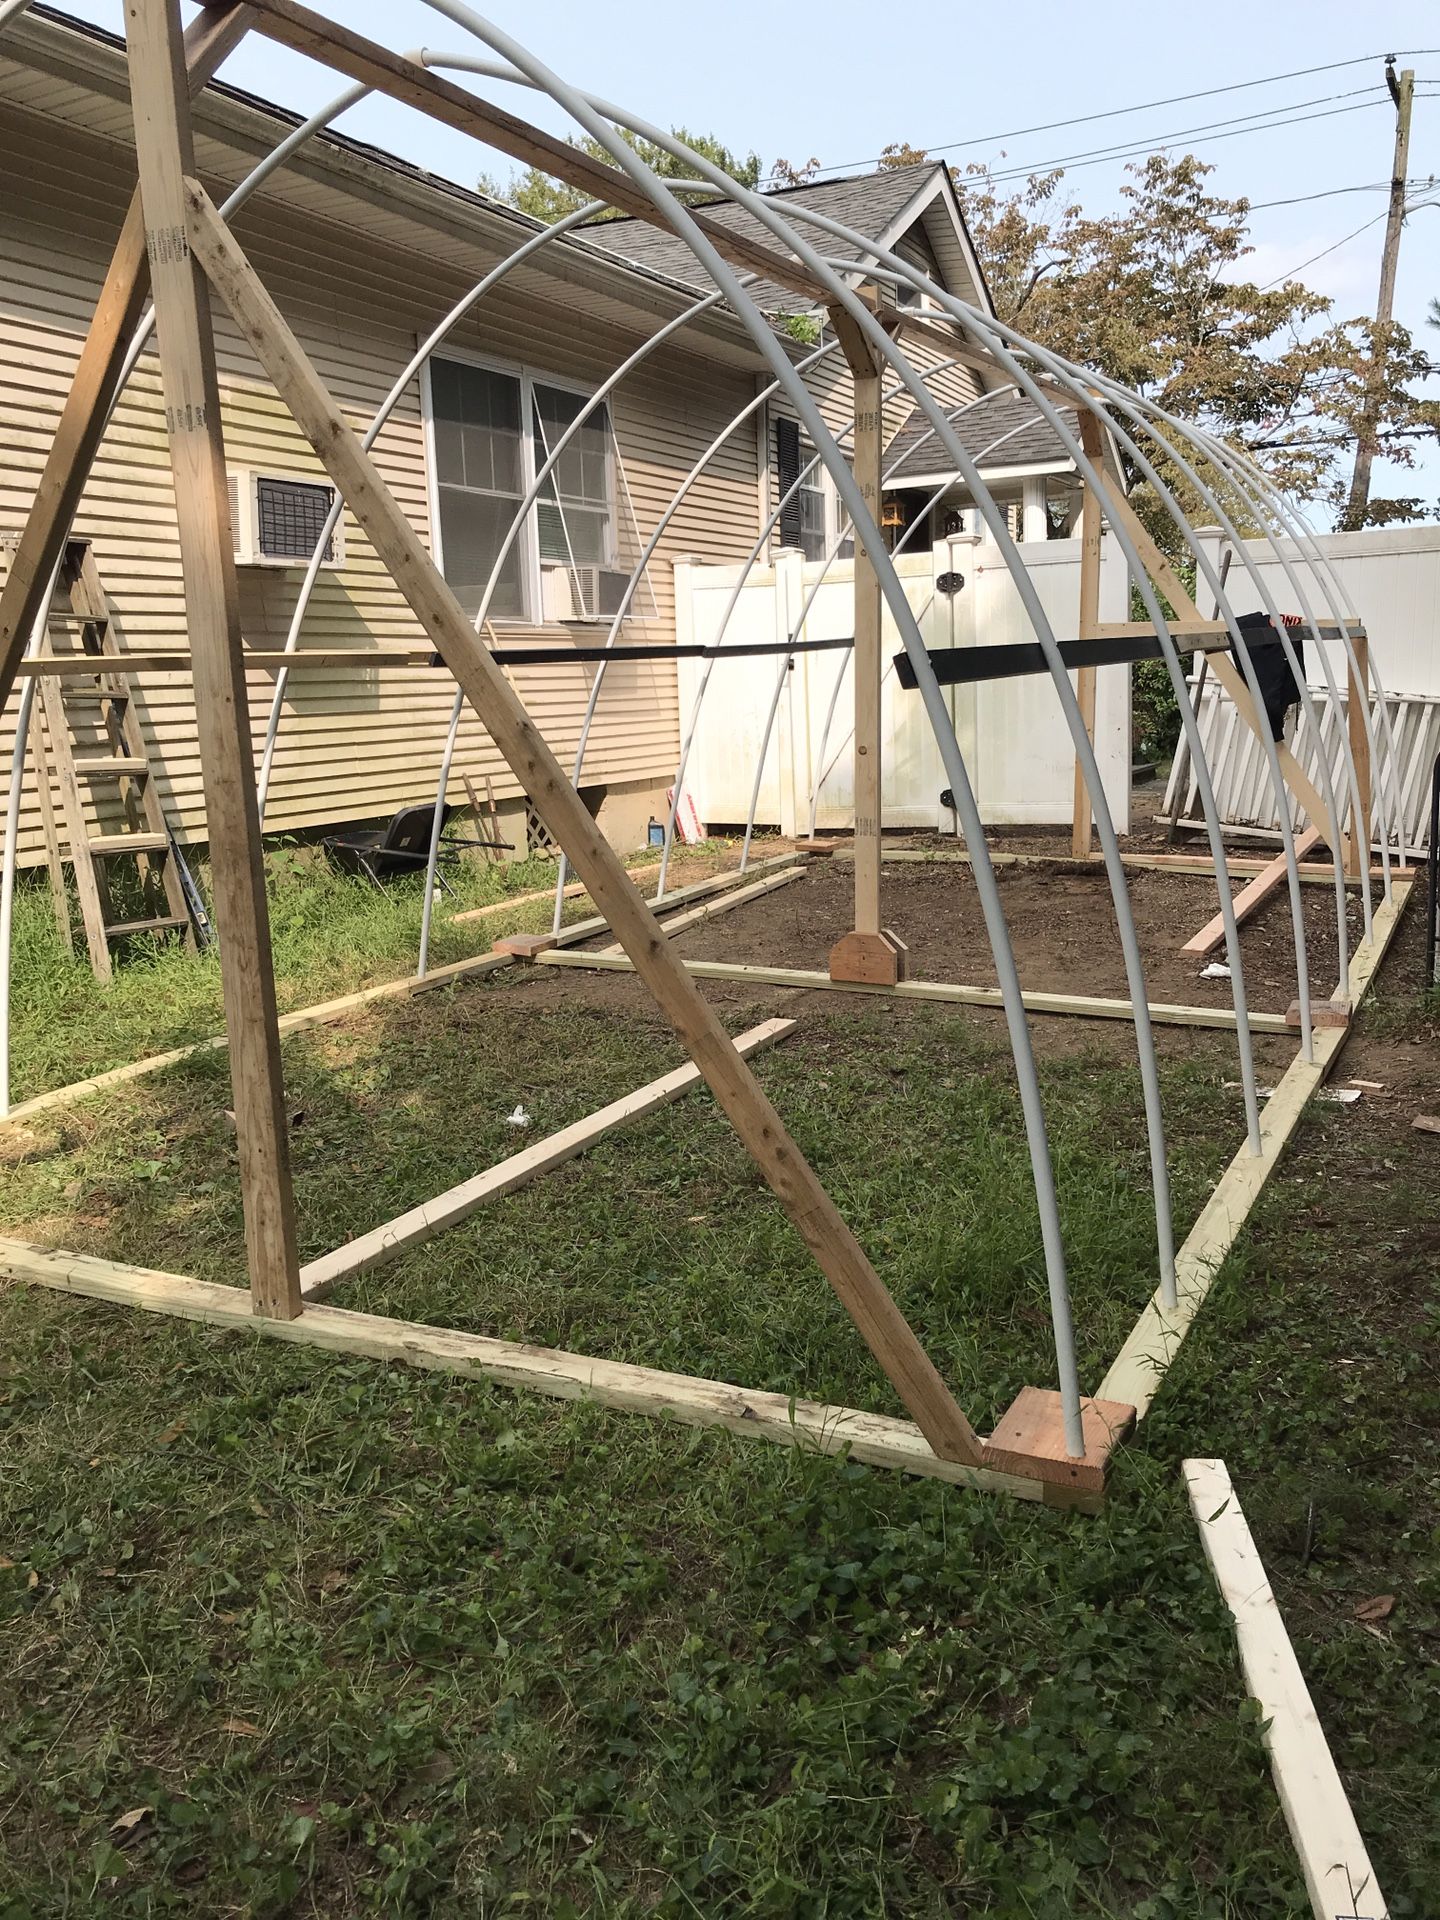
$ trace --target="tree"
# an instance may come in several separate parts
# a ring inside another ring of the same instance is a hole
[[[502,181],[482,174],[478,182],[480,190],[549,225],[582,206],[592,197],[533,166]],[[671,128],[674,139],[692,148],[747,188],[757,186],[762,170],[760,156],[752,151],[741,158],[712,135],[694,135],[682,127]],[[680,160],[655,143],[621,128],[615,131],[660,176],[671,179],[696,178],[693,166]],[[590,136],[570,136],[570,144],[587,156],[613,167],[615,163],[601,143]],[[609,209],[603,217],[615,217],[615,209]]]
[[[881,171],[903,168],[924,163],[928,157],[927,150],[912,145],[907,142],[902,141],[891,143],[884,148],[875,169]]]
[[[1413,466],[1416,444],[1440,431],[1440,405],[1411,391],[1432,364],[1402,325],[1332,319],[1332,302],[1294,279],[1263,287],[1244,277],[1240,263],[1253,251],[1248,236],[1249,201],[1218,198],[1205,190],[1210,168],[1193,156],[1156,155],[1130,166],[1123,211],[1092,217],[1066,195],[1062,170],[1031,177],[1019,191],[1002,195],[983,168],[971,168],[963,184],[967,215],[999,316],[1042,345],[1110,375],[1180,416],[1191,418],[1251,455],[1285,492],[1341,508],[1347,492],[1340,464],[1353,449],[1375,364],[1384,400],[1378,426],[1380,451],[1400,465]],[[1409,497],[1371,500],[1369,523],[1421,517],[1423,502]],[[1135,502],[1158,534],[1174,535],[1142,488]],[[1204,511],[1176,480],[1183,505]]]

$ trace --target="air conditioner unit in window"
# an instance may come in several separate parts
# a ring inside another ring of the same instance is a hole
[[[308,565],[335,499],[335,489],[329,482],[242,467],[229,469],[230,512],[236,564],[242,566],[301,569]],[[345,564],[343,515],[328,542],[321,562],[322,570],[336,570]]]
[[[567,564],[543,562],[541,570],[542,592],[542,616],[545,620],[561,622],[612,618],[620,609],[630,576],[622,570],[592,565],[571,566]]]

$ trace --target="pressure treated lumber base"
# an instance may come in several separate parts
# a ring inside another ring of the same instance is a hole
[[[1058,1391],[1027,1386],[1022,1389],[986,1442],[986,1455],[996,1466],[1033,1474],[1037,1462],[1045,1462],[1047,1483],[1102,1496],[1112,1453],[1135,1423],[1135,1407],[1120,1402],[1081,1398],[1081,1415],[1086,1451],[1080,1460],[1069,1455],[1066,1447],[1061,1399]]]
[[[1260,1708],[1260,1729],[1287,1824],[1302,1870],[1315,1920],[1381,1920],[1388,1910],[1261,1560],[1223,1461],[1191,1459],[1181,1463],[1188,1497],[1216,1583],[1232,1617],[1247,1687]]]
[[[1349,1002],[1339,996],[1323,1000],[1315,1000],[1310,1003],[1310,1015],[1313,1028],[1344,1028],[1349,1025],[1352,1011]],[[1287,1007],[1286,1022],[1291,1029],[1300,1030],[1302,1025],[1300,1000],[1296,999]]]
[[[905,979],[892,986],[835,980],[822,971],[686,959],[683,964],[694,977],[750,985],[770,985],[808,990],[880,994],[902,999],[998,1008],[1003,1005],[1000,989]],[[1119,1020],[1134,1020],[1132,1001],[1067,995],[1027,990],[1021,996],[1028,1012]],[[1151,1023],[1234,1030],[1237,1021],[1233,1009],[1149,1003]],[[547,951],[536,956],[539,965],[626,972],[634,970],[628,957],[606,953]],[[1253,1033],[1288,1033],[1284,1014],[1253,1012],[1248,1017]]]
[[[916,1425],[908,1421],[693,1377],[307,1302],[301,1315],[287,1322],[255,1316],[246,1290],[9,1239],[0,1240],[0,1275],[77,1296],[138,1308],[328,1351],[449,1372],[571,1400],[589,1400],[605,1406],[656,1415],[821,1454],[843,1454],[862,1462],[1056,1507],[1098,1511],[1102,1496],[1091,1490],[1008,1470],[948,1461],[935,1453]]]
[[[481,1173],[301,1267],[302,1295],[307,1299],[321,1299],[339,1280],[372,1270],[465,1219],[484,1204],[512,1192],[542,1174],[583,1153],[608,1134],[682,1098],[700,1082],[699,1068],[691,1063],[646,1084],[551,1135],[533,1143]],[[735,1038],[736,1051],[746,1058],[777,1043],[795,1030],[797,1023],[790,1019],[772,1019]]]

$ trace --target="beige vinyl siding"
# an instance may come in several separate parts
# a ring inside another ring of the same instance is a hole
[[[69,384],[134,175],[130,151],[9,106],[0,106],[0,146],[7,158],[6,192],[0,198],[0,532],[22,526]],[[237,220],[237,234],[354,427],[362,431],[418,342],[467,288],[467,276],[427,254],[421,229],[412,252],[319,221],[261,197]],[[432,794],[455,686],[445,670],[365,671],[291,677],[265,825],[272,833],[380,815]],[[185,649],[185,618],[157,360],[151,351],[139,365],[102,447],[76,526],[89,539],[129,650]],[[621,555],[628,568],[688,468],[754,392],[751,374],[669,346],[613,396],[612,419],[630,498],[617,491]],[[637,315],[634,331],[565,309],[553,283],[530,271],[503,285],[451,336],[454,347],[587,387],[597,386],[658,322]],[[683,553],[730,561],[747,551],[756,529],[756,436],[747,421],[691,492],[659,547],[624,638],[673,640],[673,560]],[[585,785],[661,782],[671,776],[679,747],[675,667],[662,661],[609,667],[587,753]],[[425,647],[425,638],[348,513],[344,569],[322,573],[303,634],[303,648]],[[216,311],[217,340],[228,463],[320,478],[320,468],[224,312]],[[185,839],[204,839],[203,795],[189,679],[179,673],[138,682],[138,713],[160,765],[160,790],[171,821]],[[406,393],[376,443],[373,457],[413,525],[429,537],[425,441],[418,382]],[[573,668],[516,668],[511,677],[547,739],[569,765],[595,668],[578,662]],[[272,650],[284,643],[302,572],[240,568],[245,642]],[[465,775],[507,798],[520,790],[476,721],[466,714],[451,797],[463,803]],[[605,625],[521,628],[497,625],[500,640],[597,645]],[[258,750],[274,684],[268,675],[250,676],[251,719]],[[21,857],[40,852],[33,778],[27,781]],[[0,726],[0,752],[8,762],[13,731]]]
[[[842,352],[836,350],[806,371],[804,381],[831,432],[841,439],[841,448],[849,461],[850,442],[848,436],[853,414],[853,382]],[[926,385],[946,413],[977,397],[982,389],[973,369],[957,364],[940,371]],[[767,405],[768,476],[768,512],[778,506],[779,492],[774,454],[773,423],[776,417],[797,418],[793,406],[778,394]],[[920,374],[943,366],[948,356],[938,342],[912,336],[903,342],[910,365]],[[907,387],[886,401],[884,416],[887,443],[909,417],[915,404]],[[932,442],[937,472],[951,464],[936,439]],[[897,386],[900,377],[892,371],[885,376],[885,387]]]

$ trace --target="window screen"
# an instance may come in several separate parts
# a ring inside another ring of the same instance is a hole
[[[524,494],[521,390],[518,378],[461,363],[432,359],[430,365],[441,554],[444,575],[468,614],[477,614],[497,556]],[[500,618],[524,618],[522,542],[516,538],[506,555],[488,611]]]
[[[257,536],[260,555],[269,558],[308,561],[313,555],[334,500],[334,490],[328,485],[302,482],[262,475],[257,478]],[[328,562],[335,559],[333,534],[326,544],[322,558]]]
[[[594,597],[590,574],[580,574],[578,569],[611,567],[614,557],[614,516],[612,442],[608,408],[595,407],[567,442],[555,467],[542,484],[537,504],[538,543],[542,569],[556,564],[574,570],[579,604],[592,617],[602,609],[589,603]],[[534,456],[537,473],[588,403],[582,397],[536,383],[532,389]]]

